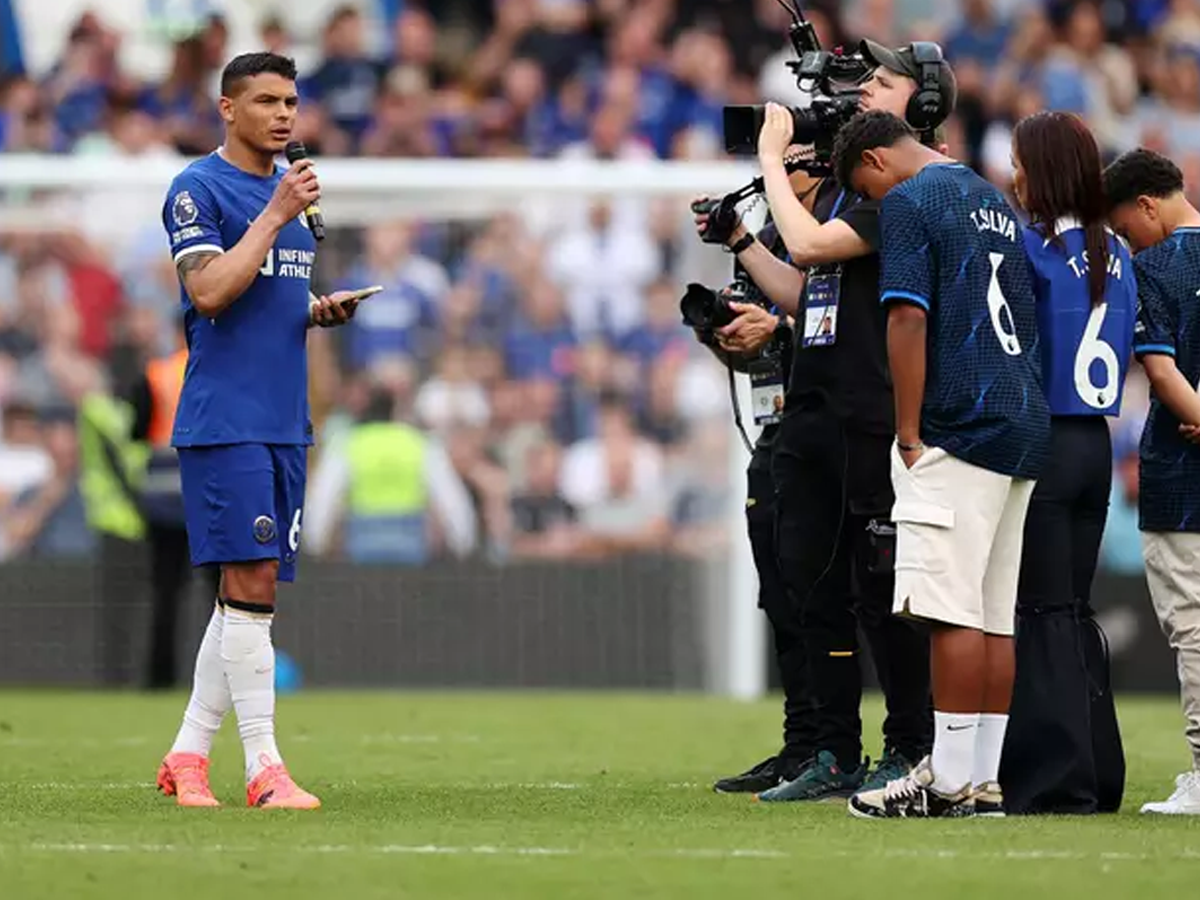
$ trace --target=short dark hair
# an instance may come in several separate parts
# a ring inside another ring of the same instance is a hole
[[[1146,148],[1139,148],[1121,155],[1104,170],[1104,180],[1109,210],[1142,196],[1164,198],[1184,190],[1184,180],[1181,170],[1169,159]]]
[[[844,188],[850,189],[852,174],[859,164],[865,151],[883,147],[891,147],[907,138],[917,140],[916,132],[902,119],[890,113],[876,110],[858,113],[837,132],[832,153],[832,164],[839,184]]]
[[[295,63],[291,58],[268,52],[255,52],[240,55],[231,60],[223,71],[221,79],[221,95],[227,97],[233,96],[244,79],[266,73],[276,74],[290,81],[295,81],[297,77],[297,69]]]

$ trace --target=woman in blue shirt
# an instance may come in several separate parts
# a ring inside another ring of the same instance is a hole
[[[1052,413],[1052,448],[1049,462],[1037,484],[1027,517],[1017,609],[1016,680],[1001,773],[1007,812],[1089,813],[1117,809],[1123,788],[1124,764],[1108,683],[1108,670],[1102,635],[1094,621],[1089,599],[1107,514],[1112,474],[1112,445],[1106,417],[1118,415],[1132,347],[1137,290],[1129,251],[1106,227],[1102,167],[1096,140],[1077,116],[1045,111],[1018,122],[1013,136],[1014,189],[1030,221],[1023,235],[1034,275],[1044,390]]]

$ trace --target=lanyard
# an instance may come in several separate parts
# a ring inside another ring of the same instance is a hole
[[[845,189],[842,189],[839,194],[836,200],[833,208],[828,219],[832,220],[836,218],[846,194]]]

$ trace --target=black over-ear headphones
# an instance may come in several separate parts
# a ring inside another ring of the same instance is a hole
[[[917,88],[907,104],[906,120],[917,131],[928,131],[939,125],[947,116],[949,111],[944,108],[945,104],[941,88],[941,67],[945,63],[941,48],[936,43],[921,41],[911,43],[912,56],[919,69]]]

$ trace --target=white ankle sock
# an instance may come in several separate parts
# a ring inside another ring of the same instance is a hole
[[[217,605],[208,624],[196,657],[192,693],[185,711],[182,724],[170,752],[196,753],[208,757],[213,741],[225,715],[233,705],[221,655],[224,615],[223,610]]]
[[[935,711],[934,741],[931,764],[934,775],[933,789],[944,795],[952,795],[971,783],[975,765],[975,750],[980,714],[946,713]]]
[[[1006,731],[1009,719],[1007,714],[980,714],[975,749],[975,758],[972,782],[976,786],[998,781],[998,776]]]
[[[249,613],[227,607],[226,611],[221,652],[245,753],[247,783],[268,766],[282,762],[274,737],[274,708],[275,704],[274,677],[275,659],[270,633],[272,616]]]

